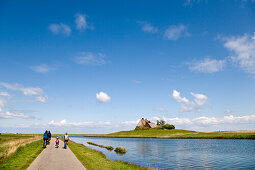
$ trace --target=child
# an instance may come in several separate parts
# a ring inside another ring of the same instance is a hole
[[[59,142],[59,140],[57,136],[56,141],[56,145],[58,148]]]

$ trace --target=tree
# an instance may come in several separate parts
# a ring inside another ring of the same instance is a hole
[[[161,121],[157,120],[157,125],[160,126],[161,126],[165,125],[165,121],[163,120],[159,120]]]

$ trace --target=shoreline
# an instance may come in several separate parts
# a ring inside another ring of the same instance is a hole
[[[149,130],[140,130],[122,131],[114,133],[108,134],[70,134],[70,136],[94,137],[111,138],[142,138],[161,139],[245,139],[254,140],[255,138],[255,131],[227,131],[207,132],[200,132],[184,130],[181,129],[169,130],[151,129]]]
[[[171,137],[128,137],[124,136],[126,137],[116,136],[92,136],[76,135],[70,135],[70,137],[88,137],[103,138],[136,138],[140,139],[138,138],[149,139],[225,139],[240,140],[255,140],[255,136],[254,138],[219,138],[221,137],[217,138],[201,138],[197,137],[183,138],[179,137],[181,138]]]

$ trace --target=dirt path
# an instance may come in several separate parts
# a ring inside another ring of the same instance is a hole
[[[46,147],[42,152],[33,162],[29,167],[28,170],[47,170],[51,169],[60,170],[73,170],[71,169],[78,170],[83,170],[85,169],[83,165],[80,162],[69,148],[65,149],[63,148],[64,144],[62,141],[60,141],[59,148],[55,148],[55,140],[56,139],[52,138],[50,144],[51,145],[47,145],[47,149]]]

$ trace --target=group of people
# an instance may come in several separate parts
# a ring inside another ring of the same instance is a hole
[[[49,143],[49,142],[51,139],[51,132],[46,130],[43,136],[44,143],[45,141],[48,145]]]
[[[51,132],[47,130],[46,130],[43,136],[44,144],[46,142],[48,145],[51,139]],[[67,133],[67,131],[64,136],[64,146],[66,149],[66,145],[68,144],[69,137]],[[56,138],[56,142],[55,142],[58,147],[59,144],[59,140],[57,136]]]

